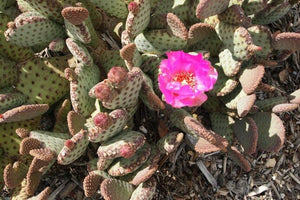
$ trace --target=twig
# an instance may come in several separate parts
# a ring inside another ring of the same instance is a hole
[[[48,198],[48,200],[55,200],[57,195],[62,191],[66,184],[69,180],[65,180],[59,187],[54,190]]]
[[[170,171],[174,171],[175,169],[175,165],[177,160],[183,149],[186,145],[185,143],[182,143],[178,149],[178,151],[177,151],[173,161],[172,166],[170,170]]]
[[[195,163],[197,163],[197,165],[208,181],[213,187],[215,191],[216,190],[218,189],[217,181],[216,180],[207,169],[203,162],[201,161],[203,160],[199,160]]]
[[[271,182],[271,186],[275,193],[277,197],[277,199],[282,199],[276,187],[273,182]]]
[[[295,175],[290,172],[289,174],[292,179],[298,184],[300,185],[300,181]]]

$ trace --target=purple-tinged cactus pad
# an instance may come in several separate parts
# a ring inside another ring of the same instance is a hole
[[[137,149],[138,149],[143,146],[146,140],[145,136],[141,133],[136,131],[125,131],[121,132],[116,136],[111,139],[100,145],[97,152],[99,157],[104,157],[102,158],[110,159],[119,157],[123,157],[128,158],[132,156],[133,156]]]
[[[288,112],[296,109],[300,106],[297,104],[288,103],[285,103],[276,105],[272,108],[272,110],[273,113],[277,113]]]
[[[69,131],[68,126],[67,118],[68,112],[72,109],[71,107],[71,103],[69,99],[65,99],[65,100],[56,106],[55,119],[56,119],[55,122],[53,130],[55,132],[65,132]],[[79,130],[76,132],[77,133]]]
[[[83,185],[84,193],[86,197],[92,197],[97,191],[98,190],[101,183],[104,179],[104,178],[99,175],[94,173],[90,173],[89,175],[84,178]]]
[[[206,18],[210,16],[216,15],[223,12],[228,6],[229,4],[229,0],[220,0],[216,1],[212,0],[201,0],[198,5],[197,7],[196,14],[197,18],[202,19]]]
[[[168,26],[169,29],[172,34],[184,40],[187,40],[188,38],[188,32],[186,27],[182,21],[175,15],[172,13],[168,13],[166,17],[167,22]]]
[[[20,144],[20,148],[19,153],[22,155],[28,155],[30,151],[34,149],[38,149],[42,147],[42,142],[37,139],[28,137],[22,140]]]
[[[109,116],[112,120],[109,127],[105,128],[96,126],[94,122],[94,119],[92,118],[87,119],[87,121],[85,125],[88,129],[89,135],[89,140],[92,142],[102,142],[107,140],[120,132],[125,126],[128,119],[128,112],[124,109],[116,109],[109,114]]]
[[[234,25],[242,25],[248,22],[245,21],[247,21],[246,16],[242,8],[238,5],[233,5],[226,9],[225,11],[218,15],[219,20],[221,20],[223,22]]]
[[[134,153],[134,155],[129,158],[126,158],[122,157],[115,160],[111,165],[108,170],[108,173],[112,176],[116,177],[117,176],[122,176],[131,173],[136,170],[144,163],[145,163],[149,156],[151,151],[151,146],[147,143],[146,143],[139,149]]]
[[[255,122],[257,126],[258,130],[258,148],[265,151],[272,152],[278,152],[282,145],[283,145],[285,138],[285,129],[283,123],[279,117],[273,113],[265,112],[261,112],[255,114],[251,116]]]
[[[283,32],[285,33],[280,33],[276,35],[275,36],[272,43],[273,47],[278,50],[300,50],[300,33],[288,32]]]
[[[27,166],[22,163],[18,161],[13,164],[13,165],[11,164],[7,165],[4,170],[3,174],[3,178],[6,186],[10,189],[17,187],[26,176],[26,175],[28,168]]]
[[[255,153],[257,145],[258,139],[258,129],[254,120],[250,117],[248,117],[248,118],[240,120],[238,120],[235,122],[233,127],[234,133],[243,147],[246,153],[251,154]]]
[[[257,64],[246,68],[244,69],[239,77],[240,82],[245,93],[250,94],[254,92],[260,83],[264,75],[265,71],[265,69],[263,65],[261,65]]]
[[[40,148],[38,149],[33,149],[29,151],[29,154],[34,157],[35,157],[40,160],[48,162],[52,161],[56,155],[55,154],[51,149],[47,148]],[[31,139],[33,139],[32,137]]]
[[[57,157],[57,162],[62,165],[66,165],[71,163],[77,159],[82,155],[84,154],[89,143],[87,133],[87,131],[83,130],[82,130],[79,132],[70,139],[66,140],[64,146],[60,152]]]
[[[199,136],[205,139],[212,144],[220,148],[225,151],[226,151],[226,147],[228,146],[228,142],[226,139],[212,131],[208,130],[204,127],[202,123],[192,117],[191,117],[189,113],[182,109],[178,109],[173,111],[170,117],[171,120],[174,125],[179,128],[186,133],[194,136],[197,137]]]
[[[43,114],[49,109],[49,105],[47,104],[33,104],[29,105],[25,105],[17,107],[7,111],[0,116],[0,123],[4,123],[22,121],[32,119],[39,116]]]
[[[289,102],[291,103],[300,104],[300,89],[297,90],[293,92],[289,95]]]
[[[128,200],[134,190],[134,187],[130,184],[124,181],[122,181],[114,179],[105,179],[101,184],[101,194],[105,200]]]
[[[130,198],[130,200],[151,200],[154,195],[156,190],[156,186],[157,182],[156,182],[155,178],[152,178],[146,181],[147,182],[142,183],[135,189]]]
[[[251,170],[251,166],[248,160],[246,160],[244,156],[238,151],[236,147],[230,146],[227,151],[228,152],[228,156],[240,166],[244,171],[249,172]]]

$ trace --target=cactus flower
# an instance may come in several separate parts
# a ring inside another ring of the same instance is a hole
[[[167,52],[168,59],[164,59],[159,66],[160,70],[158,78],[159,87],[164,96],[164,100],[169,104],[176,108],[187,106],[191,107],[194,106],[199,106],[207,100],[207,96],[204,92],[208,91],[212,89],[217,79],[218,74],[216,70],[211,65],[209,61],[203,59],[203,57],[201,53],[194,55],[189,54],[182,51]]]

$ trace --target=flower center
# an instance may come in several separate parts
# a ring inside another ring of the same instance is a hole
[[[191,85],[189,86],[193,87],[195,86],[194,73],[182,72],[177,74],[176,74],[174,78],[173,79],[173,80],[181,83],[181,85]]]

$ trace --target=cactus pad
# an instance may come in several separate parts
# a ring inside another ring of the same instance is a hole
[[[251,116],[255,122],[257,126],[258,130],[258,148],[266,151],[271,152],[275,151],[276,153],[280,149],[284,142],[285,136],[285,129],[283,123],[280,118],[276,115],[272,113],[266,112],[262,112],[260,113],[256,113],[255,115]]]
[[[82,130],[76,134],[70,139],[66,140],[64,146],[60,152],[57,157],[57,161],[59,164],[66,165],[71,163],[85,153],[87,146],[89,143],[87,133],[87,131]]]
[[[264,75],[265,71],[265,69],[263,65],[258,65],[260,64],[256,65],[255,65],[245,68],[242,72],[239,78],[242,87],[246,94],[250,94],[254,92],[260,83]]]
[[[222,12],[227,8],[229,4],[229,0],[222,0],[218,1],[208,0],[201,0],[198,5],[197,7],[196,14],[197,18],[202,19],[218,14]]]
[[[139,199],[147,200],[151,200],[155,193],[156,189],[156,184],[157,184],[155,179],[153,177],[145,182],[140,184],[134,191],[131,196],[130,200],[141,200]]]
[[[151,150],[151,146],[147,143],[146,143],[139,149],[134,153],[134,155],[129,158],[124,158],[124,157],[116,159],[111,165],[108,170],[108,173],[112,176],[122,176],[130,173],[138,169],[148,158],[150,154]]]
[[[117,200],[115,199],[122,200],[128,200],[134,190],[134,187],[130,184],[126,182],[114,179],[105,179],[101,184],[101,194],[104,198],[106,200]]]
[[[99,147],[97,152],[99,157],[104,157],[102,158],[110,159],[120,157],[128,158],[132,156],[136,151],[138,149],[142,146],[144,145],[146,139],[144,135],[138,132],[134,131],[123,131],[113,138],[109,140],[104,143]]]

